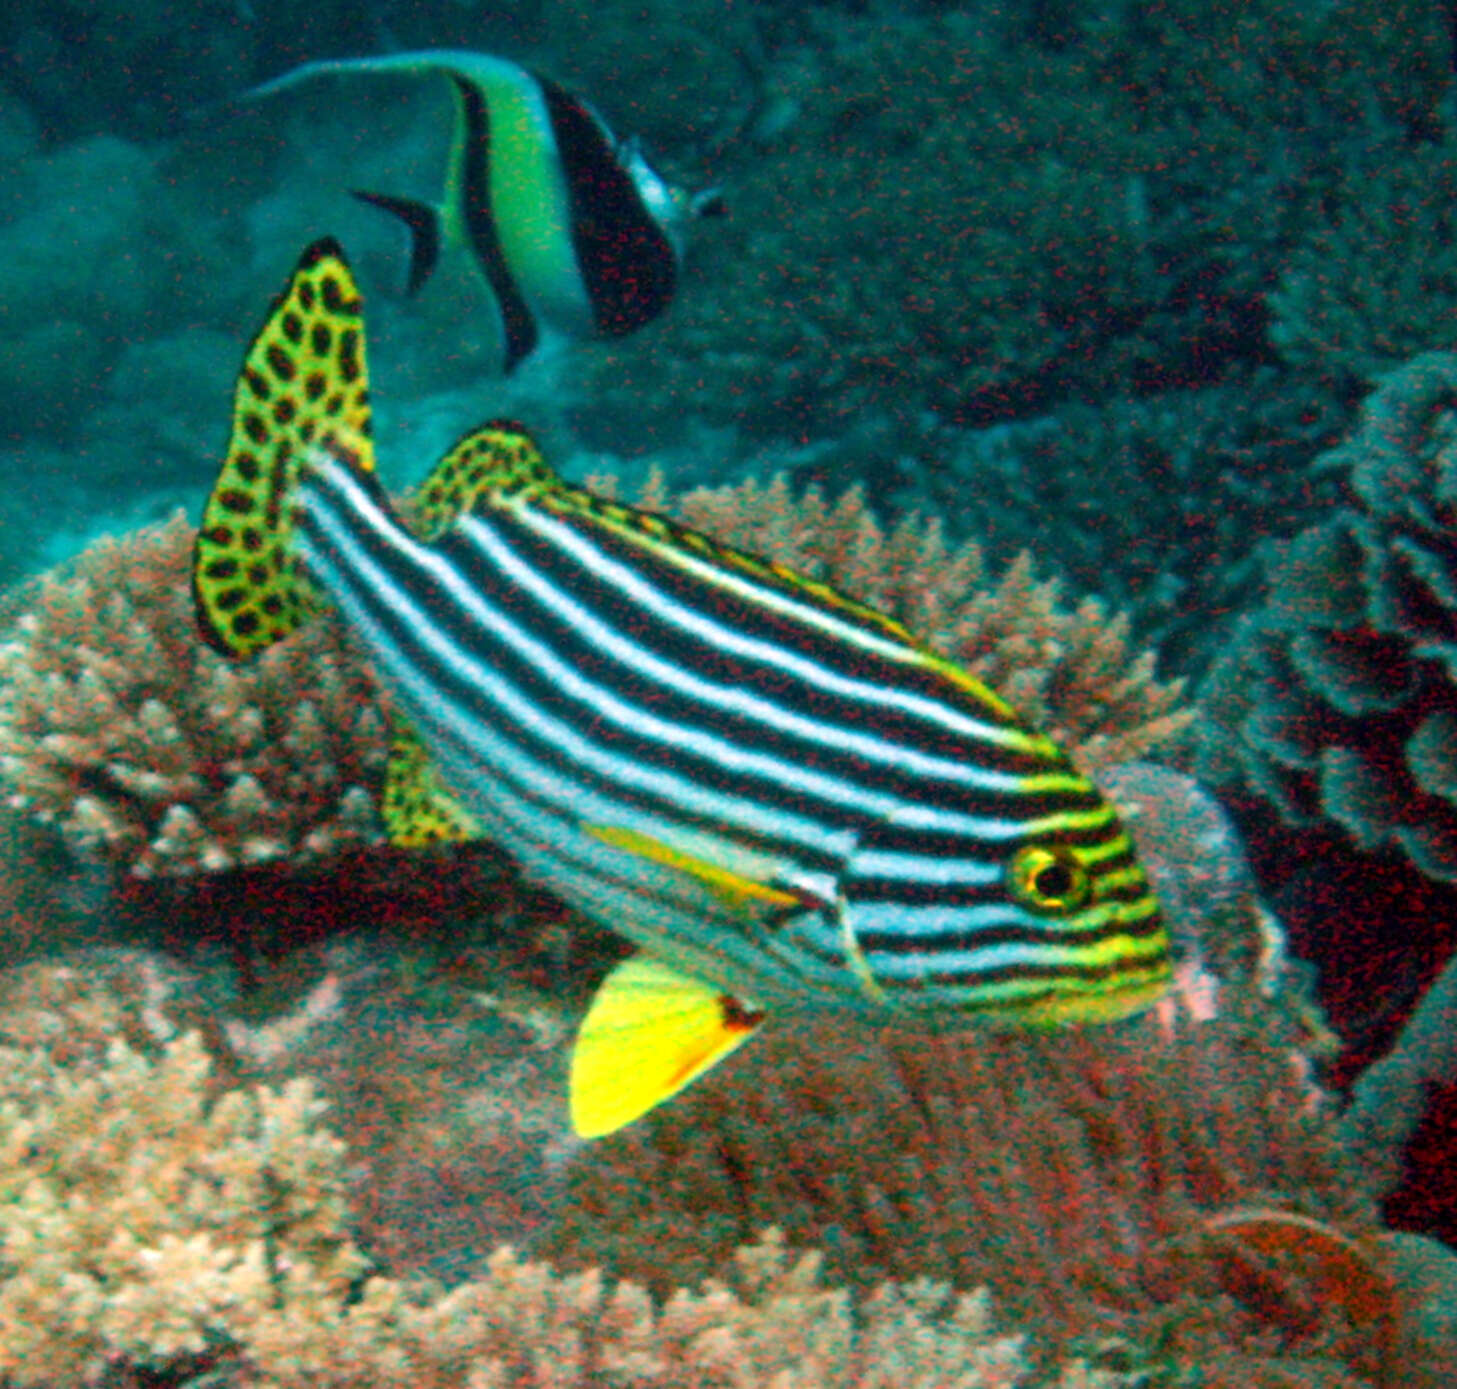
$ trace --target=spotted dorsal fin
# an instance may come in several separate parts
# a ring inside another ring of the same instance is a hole
[[[316,450],[325,449],[363,474],[373,474],[374,464],[361,300],[351,272],[337,244],[328,237],[311,245],[303,254],[283,294],[275,302],[247,354],[235,388],[232,428],[226,459],[204,509],[194,552],[193,587],[199,627],[209,644],[227,655],[245,657],[274,643],[305,623],[324,603],[294,552],[293,537],[299,479]]]
[[[532,436],[520,425],[510,420],[492,420],[467,433],[440,460],[405,505],[413,531],[421,540],[432,541],[447,532],[457,519],[488,500],[498,501],[506,497],[553,490],[565,486],[546,463]]]

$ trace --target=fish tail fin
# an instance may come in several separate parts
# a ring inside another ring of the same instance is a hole
[[[326,604],[304,569],[294,544],[299,485],[319,450],[344,461],[358,474],[373,475],[374,463],[361,299],[343,252],[331,237],[308,247],[246,354],[234,393],[232,430],[225,461],[205,505],[194,550],[192,582],[197,620],[204,639],[222,654],[243,658],[267,647],[299,628]]]
[[[411,236],[411,253],[407,291],[413,297],[426,283],[439,261],[442,241],[441,216],[439,210],[422,201],[364,190],[350,190],[356,199],[381,209],[403,221]]]

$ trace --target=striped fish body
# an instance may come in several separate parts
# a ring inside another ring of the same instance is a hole
[[[718,206],[715,194],[691,196],[660,178],[633,143],[619,143],[592,107],[552,81],[505,59],[467,51],[428,51],[307,64],[256,90],[255,96],[274,93],[321,76],[384,73],[444,75],[450,83],[455,103],[455,124],[443,198],[438,207],[375,192],[357,195],[403,219],[414,237],[409,288],[420,289],[443,253],[460,253],[485,281],[499,313],[503,368],[508,371],[532,353],[546,330],[577,338],[625,336],[663,312],[676,290],[685,224],[700,211]]]
[[[1116,1017],[1152,1001],[1168,980],[1168,945],[1155,902],[1113,809],[1062,752],[976,681],[914,640],[896,623],[824,587],[647,514],[603,501],[554,477],[519,426],[489,424],[461,441],[427,479],[407,526],[373,480],[366,401],[329,389],[313,414],[293,386],[313,373],[298,352],[351,341],[355,321],[320,308],[331,301],[357,316],[357,298],[335,247],[311,250],[244,366],[233,449],[200,531],[196,585],[205,629],[216,644],[241,654],[284,633],[323,599],[339,609],[391,691],[460,816],[582,911],[635,940],[648,954],[590,1012],[583,1041],[602,1040],[593,1095],[630,1064],[649,1070],[666,1035],[677,1058],[628,1105],[573,1100],[583,1132],[615,1128],[698,1074],[751,1030],[764,1009],[817,1007],[915,1015],[945,1025],[976,1015],[1039,1023]],[[293,400],[271,456],[283,461],[247,487],[259,414],[275,417],[279,398]],[[261,517],[262,545],[246,539],[247,516]],[[239,550],[275,557],[250,569]],[[264,377],[264,403],[248,373]]]
[[[1130,946],[1160,954],[1159,926],[1127,838],[1094,788],[1044,739],[885,623],[662,523],[606,507],[553,481],[489,490],[436,541],[417,540],[344,461],[322,464],[305,486],[301,547],[308,569],[358,634],[444,776],[485,830],[572,902],[691,972],[762,1002],[806,1001],[883,1010],[1012,1012],[1089,1001],[1127,966]],[[1087,881],[1088,911],[1074,929],[1014,875],[1018,861],[1049,883]],[[482,431],[461,446],[500,462],[513,450],[534,458],[529,441],[509,427]],[[703,863],[765,890],[760,898],[694,870]]]

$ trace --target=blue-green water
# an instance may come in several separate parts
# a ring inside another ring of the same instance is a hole
[[[303,246],[331,234],[359,271],[369,322],[379,459],[388,486],[414,483],[463,430],[491,416],[526,422],[564,474],[616,473],[629,494],[657,468],[671,491],[786,473],[794,490],[861,488],[888,526],[913,511],[984,547],[993,573],[1030,548],[1037,573],[1126,612],[1163,678],[1183,677],[1204,703],[1192,732],[1153,753],[1223,800],[1246,845],[1223,848],[1225,866],[1248,859],[1260,911],[1280,924],[1309,1028],[1302,1056],[1335,1124],[1363,1068],[1395,1047],[1424,995],[1423,1055],[1361,1155],[1400,1228],[1451,1241],[1457,1216],[1447,1177],[1457,1065],[1432,1021],[1457,918],[1453,28],[1448,6],[1165,3],[605,4],[299,6],[206,2],[150,8],[30,0],[0,14],[0,622],[36,606],[22,582],[105,536],[125,536],[179,508],[196,520],[227,440],[237,363]],[[286,885],[220,876],[163,888],[127,877],[134,851],[7,807],[0,914],[15,959],[66,963],[79,947],[142,951],[114,968],[231,1041],[244,1080],[331,1075],[354,1143],[372,1126],[382,1194],[371,1212],[358,1195],[354,1229],[382,1268],[460,1280],[500,1238],[543,1236],[579,1157],[552,1107],[572,1013],[612,946],[581,943],[545,898],[501,908],[494,884],[422,903],[418,869],[324,906]],[[492,298],[479,280],[441,278],[406,294],[409,246],[400,223],[349,195],[439,197],[453,127],[447,82],[397,74],[325,78],[260,100],[248,92],[300,63],[443,47],[493,53],[550,75],[684,187],[723,189],[726,215],[690,227],[675,296],[638,332],[610,340],[560,340],[505,377]],[[1250,1339],[1322,1360],[1308,1383],[1379,1381],[1382,1332],[1321,1342],[1316,1317],[1251,1322]],[[1147,1320],[1113,1383],[1239,1383],[1211,1351],[1159,1360]],[[1361,1242],[1377,1281],[1415,1277],[1350,1213],[1306,1193],[1264,1194]],[[66,762],[66,796],[93,797],[121,819],[142,791],[105,763]],[[127,1353],[112,1335],[112,1375],[212,1370],[209,1351]],[[280,935],[262,968],[234,958],[251,910]],[[0,779],[12,799],[16,688],[0,689]],[[444,1116],[425,1138],[401,1119],[414,1082]],[[105,653],[136,649],[102,620],[64,639]],[[120,708],[169,699],[168,671],[130,682]],[[1331,1288],[1301,1266],[1290,1298],[1331,1301]],[[1199,1295],[1250,1299],[1243,1269]],[[142,1382],[56,1367],[48,1383]],[[531,1003],[479,1004],[524,975]],[[415,1166],[381,1131],[433,1145]],[[24,1273],[15,1250],[0,1255],[0,1279]]]

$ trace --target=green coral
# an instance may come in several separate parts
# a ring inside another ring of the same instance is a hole
[[[1270,301],[1274,312],[1269,337],[1286,361],[1294,366],[1317,369],[1336,378],[1369,383],[1418,352],[1453,347],[1457,294],[1457,141],[1450,133],[1441,143],[1413,149],[1390,145],[1353,167],[1343,180],[1330,214],[1307,235],[1292,257]]]
[[[1201,727],[1200,774],[1214,784],[1241,784],[1268,800],[1291,825],[1336,824],[1363,849],[1404,853],[1421,872],[1440,881],[1457,881],[1457,574],[1452,542],[1457,522],[1457,354],[1430,352],[1389,375],[1365,403],[1360,430],[1317,462],[1317,471],[1347,478],[1356,501],[1295,537],[1269,575],[1267,601],[1244,617],[1199,694],[1207,715]]]

